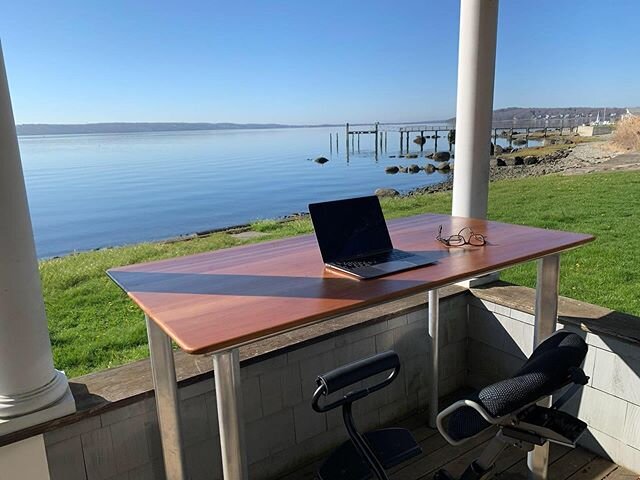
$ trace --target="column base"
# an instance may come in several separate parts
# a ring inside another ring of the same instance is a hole
[[[57,401],[53,404],[43,409],[17,417],[6,419],[0,419],[0,437],[12,433],[52,420],[68,415],[72,414],[76,412],[76,406],[75,401],[70,389],[67,387],[66,393]]]

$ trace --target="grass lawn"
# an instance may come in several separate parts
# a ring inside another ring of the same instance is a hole
[[[560,294],[640,316],[640,186],[640,171],[572,176],[550,176],[508,180],[491,183],[489,219],[520,224],[596,234],[598,240],[586,246],[562,255]],[[225,233],[217,233],[205,238],[173,243],[149,243],[77,254],[61,258],[42,261],[40,267],[56,366],[72,377],[146,357],[148,353],[143,316],[136,306],[103,273],[110,267],[201,252],[230,246],[312,232],[310,220],[302,219],[290,222],[262,221],[253,225],[253,229],[267,234],[258,240],[240,241]],[[451,193],[439,193],[415,197],[384,199],[383,206],[387,219],[429,212],[446,213],[450,211]],[[513,283],[535,286],[535,265],[531,263],[504,272],[502,278]]]

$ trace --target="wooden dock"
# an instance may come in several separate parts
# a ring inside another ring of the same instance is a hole
[[[415,135],[414,141],[422,152],[428,139],[434,139],[434,151],[438,151],[438,139],[447,138],[447,150],[451,151],[455,140],[455,125],[451,124],[433,125],[393,125],[376,123],[369,125],[351,125],[347,123],[345,127],[345,143],[347,155],[360,150],[360,144],[361,136],[373,136],[375,154],[387,150],[389,133],[398,133],[400,152],[409,152],[410,142],[410,136]],[[526,146],[535,132],[537,137],[545,138],[550,134],[562,136],[576,131],[579,123],[578,119],[569,119],[559,118],[554,119],[523,121],[498,121],[493,123],[491,131],[492,142],[496,144],[498,138],[507,138],[511,147],[514,138],[523,138]],[[338,133],[335,132],[335,142],[332,134],[330,134],[330,147],[332,152],[335,144],[336,152],[338,152]]]

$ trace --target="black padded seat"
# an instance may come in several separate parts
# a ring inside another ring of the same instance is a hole
[[[550,395],[570,382],[572,370],[580,367],[587,353],[587,346],[584,340],[576,334],[563,331],[558,331],[540,344],[534,351],[531,356],[513,377],[488,386],[474,393],[467,398],[478,403],[494,418],[510,414],[542,397]],[[462,407],[450,415],[446,428],[447,432],[454,440],[459,441],[474,436],[491,425],[472,407]]]

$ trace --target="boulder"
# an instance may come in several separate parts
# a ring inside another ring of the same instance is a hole
[[[451,157],[450,153],[448,152],[435,152],[431,158],[436,161],[440,162],[444,162],[448,161]]]
[[[523,158],[519,156],[514,156],[516,157],[512,157],[503,159],[503,162],[504,160],[506,166],[512,166],[521,165],[525,164]]]
[[[524,157],[523,161],[525,165],[533,165],[538,163],[538,158],[535,156],[528,156]]]
[[[396,166],[389,166],[385,168],[385,173],[390,174],[395,174],[399,172],[399,168]]]
[[[419,166],[415,164],[411,164],[408,168],[409,173],[417,173],[420,171],[420,167]]]
[[[389,188],[379,188],[375,190],[374,194],[379,197],[392,197],[399,196],[400,194],[397,190]]]
[[[436,171],[436,167],[432,164],[429,163],[425,165],[424,170],[426,173],[430,174],[435,172]]]
[[[414,143],[421,146],[425,144],[426,142],[426,138],[423,136],[416,136],[413,141]]]
[[[507,164],[503,158],[496,158],[496,165],[499,167],[503,167],[507,166]]]
[[[418,158],[418,154],[416,153],[407,153],[406,155],[405,153],[405,158],[409,158],[410,159],[414,158]]]
[[[444,162],[439,164],[434,168],[442,172],[447,171],[451,169],[451,164],[450,166],[449,162]]]
[[[321,156],[314,159],[314,162],[321,164],[327,163],[330,160],[325,157],[323,157]]]
[[[503,147],[499,145],[495,145],[494,150],[495,155],[499,155],[503,153]]]
[[[425,157],[426,158],[432,159],[434,155],[434,153],[428,153],[430,154],[426,154]]]
[[[406,167],[400,166],[399,168],[399,172],[402,173],[406,173],[408,172],[408,168]]]
[[[518,138],[519,139],[514,139],[513,142],[514,145],[525,145],[527,144],[527,140],[526,139]]]

